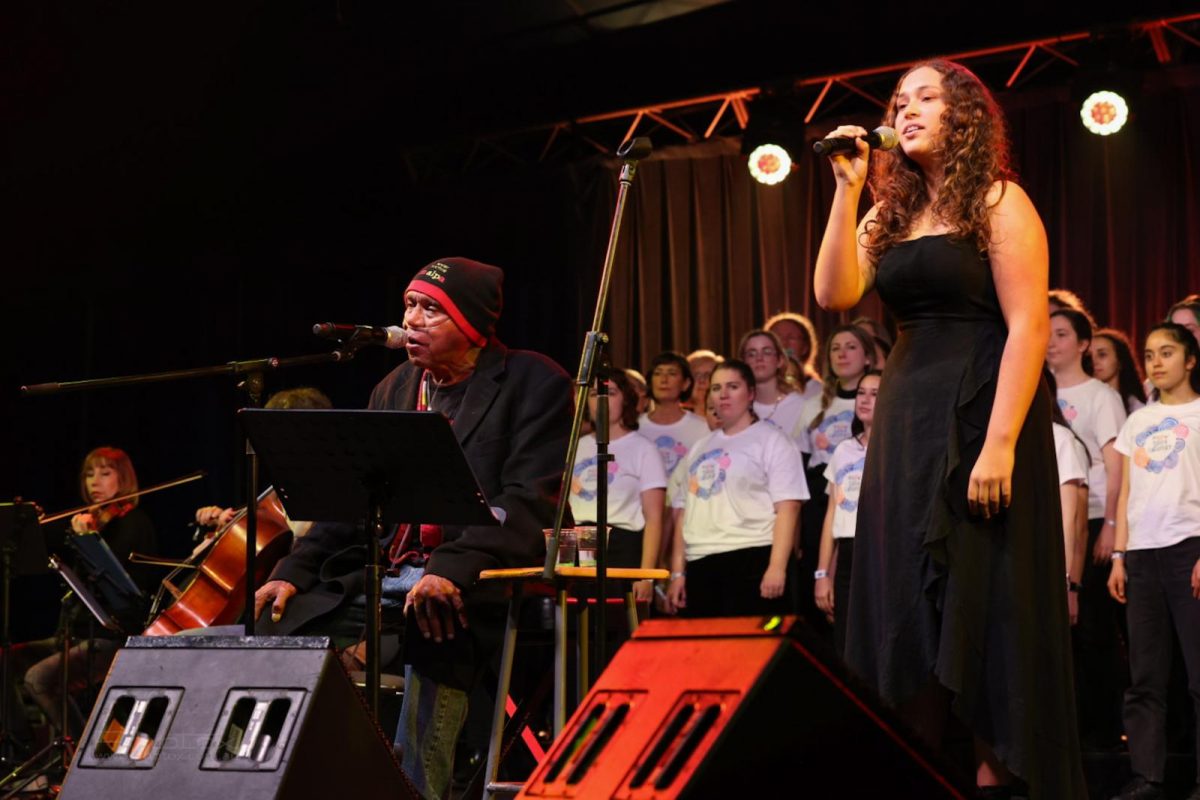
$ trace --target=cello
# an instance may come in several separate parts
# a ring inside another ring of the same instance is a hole
[[[165,578],[154,604],[154,616],[142,635],[151,636],[173,635],[183,630],[233,624],[243,615],[245,602],[246,526],[247,509],[243,508],[231,521],[208,540],[208,544]],[[287,515],[273,487],[268,487],[257,500],[256,563],[255,587],[260,586],[280,559],[289,552],[293,536]],[[191,569],[191,580],[180,588],[175,585],[178,575],[186,569]],[[165,594],[171,595],[171,603],[160,611]]]

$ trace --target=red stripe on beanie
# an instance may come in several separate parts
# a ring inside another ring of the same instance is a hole
[[[432,282],[414,278],[406,291],[411,290],[421,292],[433,298],[441,304],[456,325],[472,343],[483,348],[487,343],[487,337],[482,335],[464,316],[457,305],[445,291],[442,287]]]

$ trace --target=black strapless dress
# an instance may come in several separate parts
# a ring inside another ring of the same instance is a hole
[[[1032,800],[1061,800],[1086,797],[1076,729],[1059,492],[1048,387],[1039,386],[1016,445],[1011,507],[990,521],[968,514],[968,477],[982,448],[993,404],[1000,362],[1007,335],[988,260],[969,243],[946,236],[929,236],[896,245],[881,259],[875,279],[880,296],[898,321],[900,335],[886,365],[877,403],[860,498],[848,619],[846,661],[891,704],[902,705],[935,679],[953,693],[953,711],[981,739],[989,743],[1009,769],[1028,783]]]

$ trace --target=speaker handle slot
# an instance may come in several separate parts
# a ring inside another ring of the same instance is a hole
[[[635,774],[629,785],[630,789],[637,789],[645,783],[681,732],[695,710],[695,705],[689,703],[681,707],[675,715]]]
[[[103,727],[103,733],[99,736],[93,754],[97,759],[105,759],[117,754],[129,725],[130,718],[135,706],[135,697],[128,695],[120,696],[113,704],[111,712]]]
[[[715,703],[706,707],[695,724],[687,734],[679,748],[660,774],[654,785],[657,790],[664,790],[675,780],[690,757],[695,751],[704,737],[712,727],[721,713],[721,706]]]
[[[117,755],[126,755],[134,761],[143,761],[151,754],[168,706],[168,699],[162,695],[148,699],[143,699],[136,702],[125,734],[117,751]]]
[[[256,740],[253,749],[253,759],[259,762],[265,762],[271,759],[279,742],[283,726],[291,709],[291,700],[286,698],[278,698],[270,702],[256,736]]]
[[[546,774],[545,781],[551,783],[555,781],[572,758],[581,748],[607,710],[607,705],[603,703],[597,703],[590,711],[584,724],[579,726],[579,732],[571,742],[569,746],[564,747],[558,758]]]
[[[244,756],[244,748],[249,739],[248,735],[258,703],[252,698],[244,697],[236,701],[220,741],[217,753],[217,759],[223,762]]]
[[[599,731],[587,747],[567,779],[569,785],[579,784],[603,749],[608,743],[628,714],[630,707],[630,703],[620,703],[602,724]]]

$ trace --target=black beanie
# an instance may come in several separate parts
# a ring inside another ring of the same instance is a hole
[[[497,267],[461,257],[438,259],[423,268],[415,275],[407,289],[424,293],[440,303],[463,334],[476,346],[485,346],[493,331],[503,306],[502,288],[503,271]]]

